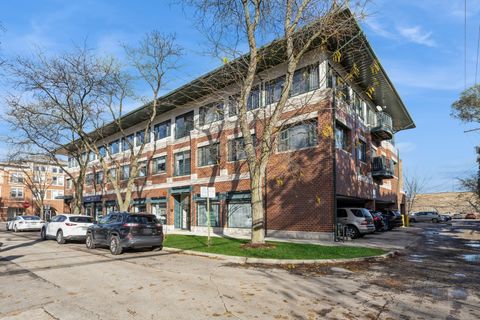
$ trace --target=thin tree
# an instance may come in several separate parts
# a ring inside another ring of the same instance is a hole
[[[306,0],[274,0],[270,1],[254,0],[228,0],[222,1],[200,0],[184,0],[183,3],[189,6],[193,6],[198,14],[198,24],[212,44],[212,51],[215,56],[229,57],[234,60],[228,64],[228,58],[224,58],[226,73],[239,88],[236,101],[238,110],[238,124],[244,140],[244,149],[250,177],[252,216],[252,229],[251,240],[252,244],[264,244],[265,220],[263,185],[268,161],[276,148],[279,134],[283,129],[282,114],[287,109],[295,71],[299,63],[306,53],[317,47],[323,47],[328,54],[327,44],[338,43],[343,39],[353,36],[356,26],[355,15],[343,15],[350,1]],[[273,107],[258,114],[253,121],[261,121],[262,132],[256,136],[256,144],[250,133],[252,125],[248,103],[251,92],[255,89],[258,72],[264,69],[272,60],[272,52],[279,59],[278,63],[285,62],[285,73],[280,94]],[[273,37],[280,39],[271,44],[274,52],[266,50],[260,46]],[[240,52],[243,45],[248,45],[248,54],[240,56]],[[324,131],[332,131],[330,125]],[[360,0],[359,9],[364,9]]]
[[[137,46],[124,46],[129,60],[137,72],[139,77],[148,87],[151,91],[152,95],[144,106],[143,121],[140,128],[140,134],[129,134],[125,131],[130,127],[125,122],[125,102],[129,99],[135,98],[132,88],[134,80],[133,76],[118,68],[112,74],[110,78],[110,86],[104,101],[107,118],[113,120],[107,124],[101,121],[93,121],[96,130],[90,134],[84,130],[78,133],[91,151],[97,155],[105,176],[116,196],[119,210],[126,211],[130,209],[133,193],[142,189],[141,185],[145,183],[147,170],[149,161],[140,163],[139,159],[144,155],[145,147],[150,141],[151,127],[160,106],[158,102],[160,91],[164,88],[166,76],[177,68],[177,63],[183,51],[177,43],[174,35],[163,34],[155,30],[146,34]],[[107,128],[111,128],[120,133],[120,141],[123,153],[112,152],[108,139],[112,134]]]
[[[82,211],[82,199],[85,176],[89,160],[88,153],[89,148],[80,138],[79,132],[91,130],[92,119],[98,119],[101,115],[102,105],[113,67],[113,61],[106,59],[99,59],[93,55],[91,51],[85,48],[77,48],[73,51],[55,56],[47,56],[40,52],[35,53],[30,57],[19,57],[8,63],[8,68],[12,89],[6,100],[7,109],[4,118],[10,125],[12,130],[9,140],[11,145],[23,147],[25,154],[31,157],[42,156],[47,157],[48,162],[53,163],[62,169],[72,182],[74,191],[72,204],[72,212],[77,214]],[[69,157],[69,165],[76,168],[70,171],[64,157],[59,157],[58,153]]]
[[[410,174],[404,174],[404,184],[406,196],[406,206],[407,204],[406,210],[407,214],[411,212],[414,207],[417,197],[420,194],[425,190],[427,179],[423,178],[416,174],[408,175]]]

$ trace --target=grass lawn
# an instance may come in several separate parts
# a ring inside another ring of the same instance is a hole
[[[229,238],[211,237],[212,244],[209,248],[207,245],[207,237],[202,236],[167,234],[164,243],[165,247],[227,255],[259,258],[282,259],[336,259],[374,256],[384,254],[385,250],[360,247],[338,246],[328,246],[281,242],[268,242],[276,246],[273,248],[242,248],[241,246],[250,241],[246,240]]]

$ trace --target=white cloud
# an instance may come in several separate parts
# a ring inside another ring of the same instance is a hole
[[[365,20],[365,22],[368,28],[378,35],[387,38],[394,38],[394,35],[386,29],[387,28],[375,19],[371,17]]]
[[[432,32],[424,32],[420,26],[415,26],[411,27],[397,27],[397,29],[402,37],[406,39],[411,42],[431,47],[435,47],[436,46],[436,42],[432,39],[431,34],[432,36]]]

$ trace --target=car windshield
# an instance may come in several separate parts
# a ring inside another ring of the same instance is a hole
[[[155,216],[151,215],[131,215],[127,217],[127,223],[133,223],[144,224],[157,223],[157,220]]]
[[[68,219],[72,222],[83,223],[92,223],[93,221],[92,217],[86,216],[76,216],[75,217],[71,217]]]
[[[21,217],[25,220],[29,220],[32,221],[36,220],[40,220],[40,218],[36,216],[25,216]]]

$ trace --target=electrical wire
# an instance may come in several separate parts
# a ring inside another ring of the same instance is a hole
[[[477,83],[478,67],[479,63],[480,47],[480,24],[479,26],[478,32],[477,49],[476,65],[475,74],[475,83],[473,84],[477,85],[478,81]]]
[[[464,56],[464,79],[465,91],[467,88],[467,0],[464,0]]]

